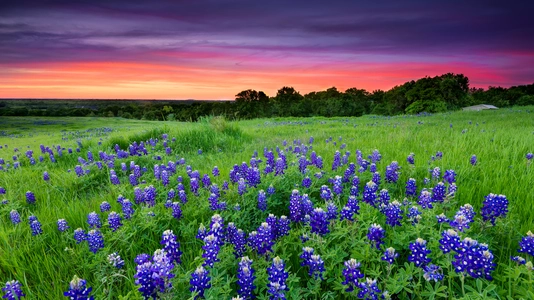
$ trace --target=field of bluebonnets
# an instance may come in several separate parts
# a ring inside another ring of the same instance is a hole
[[[89,118],[2,118],[0,136],[0,294],[7,299],[91,299],[200,299],[442,299],[533,299],[534,225],[534,165],[534,107],[517,107],[505,110],[391,117],[272,119],[230,122],[218,117],[206,118],[196,123],[158,122]]]

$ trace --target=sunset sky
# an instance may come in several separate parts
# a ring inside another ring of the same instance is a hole
[[[451,72],[465,74],[475,87],[508,86],[534,83],[534,23],[532,19],[533,1],[338,1],[221,0],[153,1],[116,0],[98,1],[31,1],[17,0],[0,3],[0,98],[211,99],[234,99],[234,95],[245,89],[262,90],[272,97],[281,86],[292,86],[303,94],[335,86],[340,90],[355,87],[369,90],[382,89],[386,90],[409,80]]]

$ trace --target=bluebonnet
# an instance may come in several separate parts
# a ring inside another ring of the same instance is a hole
[[[439,167],[435,167],[432,171],[431,169],[431,174],[433,179],[435,179],[439,180],[441,176],[441,171]]]
[[[346,290],[345,291],[347,292],[351,292],[355,290],[353,289],[360,287],[358,280],[364,277],[364,274],[361,272],[360,267],[360,263],[358,262],[354,259],[350,259],[350,260],[344,262],[344,266],[345,266],[342,272],[343,275],[345,279],[342,283],[343,285],[347,286]]]
[[[161,178],[163,186],[165,186],[165,187],[169,185],[170,184],[170,180],[168,172],[166,170],[162,170],[161,173]]]
[[[398,181],[399,177],[399,173],[398,171],[400,168],[397,162],[395,161],[393,161],[390,165],[386,167],[385,180],[386,182],[391,183],[395,183]]]
[[[211,180],[208,174],[204,174],[203,179],[202,177],[202,181],[203,187],[209,187],[211,184]]]
[[[134,199],[136,204],[142,204],[140,203],[144,202],[145,195],[144,191],[140,188],[139,187],[135,187],[134,190]]]
[[[303,174],[305,174],[307,170],[308,162],[305,156],[303,155],[302,154],[299,158],[298,163],[299,161],[299,171]]]
[[[372,182],[373,182],[378,186],[380,185],[381,181],[381,176],[379,172],[374,172],[372,176]],[[378,187],[377,188],[378,190]]]
[[[350,163],[346,170],[345,171],[343,177],[343,182],[349,182],[351,177],[354,176],[354,175],[356,171],[355,167],[356,168],[354,163]]]
[[[119,185],[120,183],[120,181],[118,177],[114,174],[113,174],[111,175],[110,176],[110,180],[113,185]]]
[[[11,222],[15,225],[21,223],[21,221],[20,214],[15,210],[11,210],[10,214],[10,218]]]
[[[534,156],[534,154],[529,152],[530,153],[525,154],[527,155],[525,156],[528,161],[532,160]]]
[[[409,178],[406,184],[406,191],[405,193],[407,197],[412,197],[416,196],[417,191],[416,180],[413,178]]]
[[[421,218],[421,214],[422,214],[416,206],[411,206],[413,207],[410,207],[406,216],[412,223],[412,225],[414,225],[418,223]]]
[[[156,194],[156,190],[154,186],[152,185],[149,186],[144,188],[144,200],[148,207],[153,207],[155,204]]]
[[[483,205],[481,212],[482,217],[484,221],[490,221],[494,225],[497,218],[501,217],[505,218],[508,211],[508,201],[505,195],[498,195],[490,193],[490,194],[486,196]]]
[[[379,206],[383,204],[384,205],[390,204],[389,203],[390,197],[389,193],[387,189],[382,189],[379,194],[379,202],[376,204]]]
[[[424,209],[429,209],[433,208],[432,201],[432,193],[430,192],[425,188],[423,188],[420,193],[419,199],[418,200],[418,204]]]
[[[134,276],[136,285],[140,285],[139,290],[145,299],[154,298],[154,299],[158,298],[159,293],[164,293],[172,287],[171,279],[175,276],[171,272],[175,265],[170,260],[162,249],[157,249],[154,253],[152,260],[152,262],[146,261],[141,264],[138,264],[136,268],[136,273]]]
[[[301,205],[301,210],[304,215],[311,215],[313,211],[314,207],[313,203],[308,195],[309,194],[303,194],[300,199]]]
[[[339,151],[336,151],[334,155],[332,166],[332,171],[336,171],[341,165],[341,155]]]
[[[278,159],[277,157],[275,168],[275,176],[283,175],[286,167],[284,161],[280,156]]]
[[[399,255],[395,250],[393,247],[390,247],[385,250],[384,254],[381,258],[382,260],[387,262],[391,265],[394,261]]]
[[[333,192],[337,195],[339,196],[343,191],[342,181],[342,177],[337,175],[334,177],[333,184]]]
[[[369,167],[369,171],[372,173],[378,172],[377,171],[377,167],[375,163],[371,163]]]
[[[219,260],[217,257],[218,254],[220,249],[220,246],[218,241],[214,234],[208,234],[204,239],[204,241],[205,245],[201,248],[205,251],[203,252],[202,257],[206,259],[203,265],[206,266],[213,267],[213,264]]]
[[[332,193],[330,189],[326,185],[322,185],[320,189],[320,195],[323,200],[327,201],[332,199]]]
[[[424,274],[423,276],[426,281],[429,281],[434,280],[435,282],[440,281],[444,279],[442,268],[438,266],[433,264],[429,264],[423,268],[424,270]]]
[[[270,300],[286,299],[285,297],[285,293],[288,289],[286,285],[286,281],[289,274],[285,270],[285,264],[281,258],[277,256],[273,260],[272,264],[267,270],[269,283],[269,287],[268,292],[271,296],[270,295]]]
[[[269,195],[273,195],[275,192],[276,191],[273,185],[270,185],[267,190],[267,194]]]
[[[194,195],[198,196],[198,191],[200,187],[198,178],[194,178],[193,176],[190,181],[190,190]]]
[[[124,219],[130,219],[134,212],[133,205],[128,199],[124,199],[121,204],[122,204],[122,210],[124,217]]]
[[[74,169],[75,169],[75,172],[78,177],[80,177],[84,175],[84,170],[83,172],[82,166],[78,165],[76,165]]]
[[[42,234],[43,230],[42,232],[41,223],[36,219],[34,219],[34,220],[30,222],[30,226],[32,233],[33,236],[37,235]]]
[[[374,223],[369,227],[367,237],[371,243],[376,249],[380,249],[380,245],[384,243],[382,238],[385,238],[385,230],[378,224]]]
[[[167,201],[174,199],[176,197],[176,193],[174,189],[170,189],[167,194]]]
[[[178,193],[180,200],[183,204],[187,203],[187,195],[185,191],[184,190],[180,190]]]
[[[407,158],[407,162],[412,165],[414,165],[414,158],[415,154],[414,153],[410,153]]]
[[[438,182],[438,184],[433,188],[432,193],[432,201],[435,202],[442,202],[445,200],[446,188],[443,182]]]
[[[374,163],[380,162],[380,161],[382,157],[383,156],[379,153],[378,149],[374,149],[372,153],[368,158]]]
[[[440,225],[442,223],[449,223],[449,219],[445,216],[445,214],[441,213],[443,214],[437,215],[436,216],[437,221]]]
[[[49,173],[46,171],[44,171],[43,174],[43,180],[45,181],[49,181],[50,179]]]
[[[236,228],[234,223],[230,222],[227,227],[227,234],[229,242],[234,246],[234,254],[236,258],[237,258],[242,256],[246,249],[246,236],[244,231]]]
[[[191,275],[190,284],[190,291],[196,293],[195,299],[203,298],[205,290],[211,287],[209,273],[203,266],[199,266]]]
[[[337,219],[338,209],[338,208],[332,201],[328,201],[327,204],[327,213],[326,211],[327,220],[333,220]]]
[[[237,276],[238,280],[237,282],[239,286],[238,293],[240,297],[245,300],[255,299],[254,298],[253,292],[256,287],[254,284],[255,277],[254,274],[255,271],[252,267],[252,260],[246,256],[241,258],[239,264]]]
[[[113,211],[108,215],[108,223],[113,232],[120,228],[122,226],[121,219],[120,215],[117,213]]]
[[[426,244],[427,242],[421,238],[417,238],[415,242],[410,244],[409,249],[410,247],[411,253],[409,257],[408,256],[408,261],[412,262],[418,267],[423,267],[427,265],[432,260],[430,260],[427,255],[432,252],[431,251],[427,249]]]
[[[318,169],[322,169],[323,167],[323,160],[321,156],[317,156],[316,162],[315,164]]]
[[[298,190],[294,189],[290,198],[289,210],[290,212],[290,218],[292,222],[298,222],[302,221],[304,216],[303,216],[301,208],[301,200],[300,202],[301,197]]]
[[[136,186],[138,185],[138,181],[136,176],[134,174],[130,174],[129,177],[129,181],[131,185],[132,186]]]
[[[57,227],[60,232],[64,232],[65,231],[69,228],[71,228],[68,225],[66,220],[64,219],[58,219],[57,223]]]
[[[75,275],[69,285],[69,290],[65,292],[64,291],[64,296],[70,298],[68,299],[77,300],[90,300],[94,299],[93,296],[90,296],[90,292],[92,291],[92,287],[87,287],[87,283],[85,279],[81,279]]]
[[[475,165],[477,164],[477,156],[473,154],[470,159],[470,164],[474,166]]]
[[[267,202],[266,195],[263,189],[258,192],[258,209],[262,210],[260,211],[265,211],[267,208]]]
[[[99,228],[102,226],[101,221],[99,216],[96,212],[92,211],[94,212],[89,213],[87,217],[87,222],[90,228]]]
[[[36,201],[34,193],[30,191],[27,191],[25,195],[26,196],[26,200],[28,204],[34,204]]]
[[[453,183],[449,185],[447,193],[447,196],[452,197],[454,197],[455,193],[456,193],[457,187],[455,183]]]
[[[522,239],[519,244],[519,248],[518,252],[522,253],[526,253],[530,255],[530,256],[534,256],[534,234],[530,231],[528,231],[525,237],[522,237]]]
[[[386,217],[386,224],[393,227],[396,226],[401,226],[403,225],[399,222],[401,221],[403,217],[402,215],[402,211],[400,207],[402,205],[397,201],[396,200],[385,206],[383,206],[382,211]]]
[[[465,273],[474,278],[478,278],[483,277],[488,280],[492,280],[491,273],[495,267],[493,260],[494,256],[485,244],[481,244],[470,238],[465,238],[461,243],[452,263],[457,273]]]
[[[312,183],[312,181],[309,176],[306,176],[302,181],[302,186],[306,188],[310,188],[310,187]]]
[[[5,188],[1,187],[0,188],[0,194],[4,194],[5,196],[6,192]]]
[[[173,263],[180,264],[181,262],[181,257],[182,253],[180,250],[180,244],[177,240],[177,238],[174,234],[172,230],[165,230],[162,235],[162,239],[160,243],[161,244],[163,245],[163,250],[166,254],[172,264]]]
[[[96,253],[99,249],[104,248],[104,242],[102,234],[98,229],[94,229],[89,231],[87,235],[87,239],[89,246],[89,250],[94,253]]]
[[[452,170],[446,170],[443,176],[443,178],[449,185],[456,182],[456,173],[455,171],[451,169]]]
[[[511,257],[511,260],[515,262],[519,265],[524,265],[526,264],[526,260],[523,258],[519,256],[513,256],[515,257]]]
[[[371,205],[371,206],[375,206],[376,204],[376,197],[377,199],[376,191],[378,190],[378,186],[374,181],[370,181],[365,185],[363,195],[363,201]]]
[[[382,297],[381,292],[377,285],[377,280],[375,279],[366,278],[366,280],[359,284],[360,290],[357,296],[362,299],[369,300],[377,300]]]
[[[443,252],[445,254],[451,252],[451,250],[457,252],[460,247],[460,238],[458,234],[455,230],[451,229],[449,229],[442,232],[442,237],[439,241],[440,245],[439,247]]]
[[[324,262],[319,255],[313,254],[313,248],[308,247],[304,247],[303,249],[303,253],[300,258],[304,261],[300,264],[309,268],[309,276],[313,276],[316,279],[321,278],[319,279],[323,279],[323,274],[325,270],[324,263]],[[310,250],[312,251],[310,252],[306,252]]]
[[[100,206],[100,209],[102,213],[103,213],[110,210],[111,208],[111,206],[107,201],[103,201]]]
[[[238,193],[241,197],[247,190],[245,180],[244,178],[240,178],[238,181]]]
[[[475,214],[472,206],[468,204],[462,206],[456,214],[454,218],[449,222],[450,226],[462,232],[466,231],[464,230],[470,228],[469,224],[474,221],[474,216]]]
[[[326,212],[321,208],[315,208],[311,214],[311,219],[310,223],[311,227],[311,232],[323,235],[327,234],[329,232],[328,225],[329,223],[327,219]]]
[[[108,263],[109,263],[114,267],[118,269],[121,269],[124,265],[124,261],[117,252],[115,252],[108,255],[107,258]]]
[[[82,228],[76,228],[78,229],[74,230],[74,239],[75,239],[77,244],[78,244],[86,240],[87,238],[87,236],[85,232]]]
[[[219,168],[216,166],[214,166],[212,170],[212,174],[214,177],[218,177],[220,174]]]
[[[6,294],[1,298],[8,300],[19,300],[26,295],[23,293],[21,283],[17,280],[14,280],[6,282],[5,287],[2,288],[2,291]]]
[[[290,220],[285,216],[283,215],[278,219],[277,224],[277,231],[276,229],[277,238],[284,236],[289,235],[290,225]]]

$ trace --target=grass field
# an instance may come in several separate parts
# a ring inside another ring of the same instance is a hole
[[[282,259],[288,272],[286,298],[291,299],[347,299],[356,297],[365,287],[365,278],[377,279],[377,287],[394,299],[534,299],[532,255],[519,252],[521,239],[528,248],[527,232],[534,229],[534,192],[534,167],[525,155],[534,152],[534,106],[491,111],[465,112],[415,116],[343,118],[265,119],[231,122],[218,118],[206,118],[196,123],[138,121],[115,118],[1,118],[0,123],[0,156],[3,160],[0,183],[6,194],[0,194],[0,228],[0,287],[7,281],[18,280],[28,299],[61,299],[74,275],[86,280],[96,299],[143,299],[135,278],[139,267],[134,260],[141,253],[151,254],[164,246],[160,243],[164,230],[172,230],[180,244],[181,262],[175,264],[165,292],[152,295],[170,299],[189,299],[198,294],[190,292],[192,273],[208,259],[205,249],[215,247],[217,260],[212,267],[208,266],[211,287],[205,290],[205,299],[230,299],[238,295],[238,262],[230,236],[218,239],[214,246],[196,237],[202,223],[211,234],[210,224],[213,214],[220,214],[226,230],[231,221],[248,236],[253,230],[262,235],[262,224],[270,214],[287,216],[291,221],[289,234],[263,243],[266,252],[247,246],[244,254],[253,260],[255,295],[257,299],[269,299],[269,268],[277,255]],[[443,230],[455,228],[454,224],[438,223],[435,216],[443,213],[451,220],[463,204],[471,204],[476,214],[468,229],[458,233],[462,240],[468,237],[487,245],[493,258],[481,257],[481,261],[490,265],[492,280],[455,271],[452,264],[459,259],[455,252],[445,253],[439,248]],[[366,185],[375,175],[367,169],[360,173],[361,160],[371,161],[375,149],[382,155],[375,165],[381,179],[374,196],[386,188],[391,199],[385,203],[399,202],[403,217],[400,226],[388,226],[385,210],[363,196]],[[423,187],[432,192],[447,170],[455,170],[457,191],[442,201],[434,201],[433,208],[421,208],[418,197]],[[343,177],[350,163],[354,163],[359,180],[357,200],[360,208],[353,221],[340,220],[339,214],[348,201],[353,180],[343,182],[340,194],[336,192],[335,176]],[[334,193],[331,202],[337,206],[337,219],[328,221],[328,233],[313,233],[320,213],[307,211],[301,196],[308,193],[313,208],[328,209],[321,188],[324,184]],[[430,258],[444,276],[443,280],[425,281],[425,270],[409,259],[417,237],[426,240]],[[101,221],[104,247],[91,252],[87,241],[76,243],[73,230],[80,228],[89,232],[88,215],[96,211]],[[505,195],[509,202],[506,217],[497,217],[495,225],[482,220],[483,201],[490,193]],[[243,194],[238,183],[231,183],[232,168],[245,162],[250,171],[255,150],[259,160],[260,183],[247,183]],[[323,279],[311,277],[301,258],[303,247],[312,247],[324,262]],[[361,263],[360,270],[365,276],[352,292],[347,291],[344,262],[352,258]],[[134,188],[130,183],[131,162],[144,170],[137,179],[140,192],[152,185],[155,189],[155,206],[145,196],[136,204]],[[278,146],[287,162],[282,175],[265,174],[267,162],[264,149],[271,150],[279,158]],[[227,208],[210,209],[211,187],[203,187],[202,179],[206,173],[221,191],[219,202],[225,202]],[[180,175],[188,203],[181,203],[178,196],[171,200],[181,211],[179,218],[165,205],[170,190],[179,191]],[[377,222],[386,231],[378,250],[367,237],[369,226]],[[294,221],[295,213],[290,204],[293,189],[299,189],[300,213],[310,215],[311,221]],[[308,164],[305,173],[299,171],[300,156],[310,161],[313,151],[323,158],[323,168]],[[276,191],[267,197],[267,210],[258,210],[258,192],[272,185]],[[394,161],[399,162],[398,181],[387,182],[386,169]],[[120,195],[132,202],[135,212],[128,220],[118,199]],[[120,270],[108,263],[108,255],[116,251],[125,262]],[[406,198],[406,183],[410,177],[417,181],[417,196]],[[111,211],[120,213],[122,226],[115,230],[107,223]],[[169,185],[155,175],[154,166],[163,164],[170,178]],[[381,259],[388,247],[393,247],[399,255],[392,265]],[[27,218],[35,215],[42,226],[42,233],[33,235]],[[336,151],[350,156],[335,171],[332,167]],[[146,154],[128,155],[128,147],[144,142]],[[407,215],[413,205],[422,213],[414,225]],[[200,187],[196,195],[190,188],[196,173],[190,170],[198,170]],[[57,228],[57,219],[65,219],[70,227],[62,233]],[[10,214],[15,209],[20,215],[21,223],[13,225]],[[518,255],[530,263],[520,266],[509,258]],[[40,144],[50,148],[55,162],[51,161],[50,153],[41,153]],[[102,201],[110,203],[110,211],[101,212]],[[306,175],[311,179],[311,187],[301,186]],[[33,192],[36,202],[27,201],[27,191]],[[120,183],[114,184],[109,171],[114,171]],[[406,157],[414,153],[415,164],[409,164]],[[213,166],[219,166],[220,176],[212,175]],[[431,176],[436,167],[440,169],[439,179]],[[176,172],[169,166],[169,161],[176,163]],[[470,161],[474,154],[478,161],[473,165]],[[229,190],[223,189],[225,180],[229,182]],[[120,159],[115,144],[123,151]],[[363,154],[359,160],[356,156],[357,149]],[[83,173],[77,176],[76,165]],[[42,179],[46,170],[49,180]]]

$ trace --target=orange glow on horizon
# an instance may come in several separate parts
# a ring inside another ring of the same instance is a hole
[[[448,63],[360,63],[318,64],[313,67],[280,66],[279,62],[257,66],[249,65],[227,68],[216,66],[182,66],[160,63],[126,62],[67,62],[65,63],[45,63],[6,68],[4,74],[0,76],[0,98],[69,98],[92,99],[188,99],[213,100],[234,99],[234,95],[245,89],[263,90],[268,96],[274,96],[279,88],[286,86],[292,86],[303,94],[313,91],[319,91],[335,86],[340,92],[352,87],[362,88],[371,91],[378,89],[387,90],[397,85],[426,76],[435,76],[450,72],[464,74],[469,77],[479,79],[475,84],[471,78],[471,85],[483,87],[506,81],[504,77],[491,72],[480,66],[459,63],[452,65]]]

